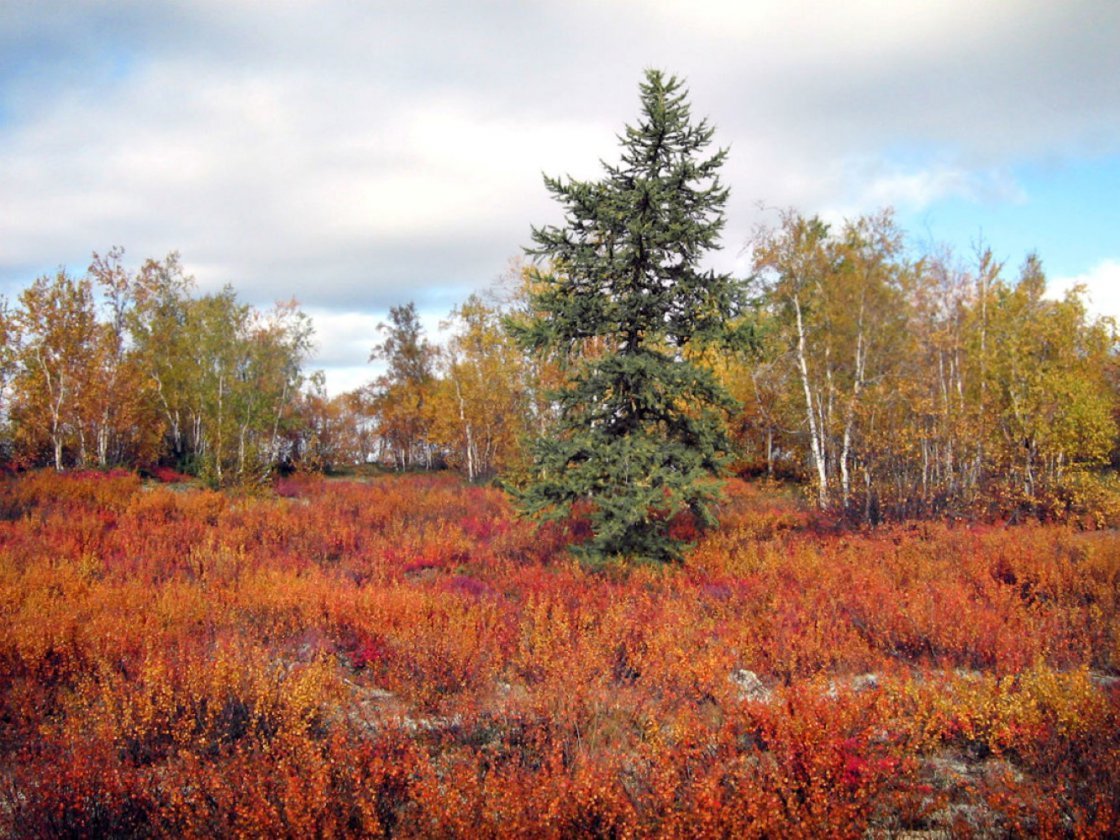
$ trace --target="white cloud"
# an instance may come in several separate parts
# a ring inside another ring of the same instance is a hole
[[[904,170],[888,165],[884,171],[862,179],[856,194],[856,205],[861,208],[891,206],[920,210],[946,198],[962,198],[979,203],[1023,203],[1026,199],[1026,193],[1007,172],[995,171],[970,171],[956,163],[924,169]]]
[[[302,309],[311,317],[315,328],[314,342],[315,350],[307,365],[308,370],[322,369],[326,372],[328,393],[334,395],[355,389],[368,383],[384,372],[385,364],[381,360],[367,361],[373,347],[384,339],[378,327],[388,320],[388,310],[376,311],[339,311],[313,306]],[[421,325],[428,340],[438,345],[446,339],[447,331],[441,328],[450,312],[417,308]],[[410,302],[406,290],[402,290],[402,298],[395,303],[404,304]]]
[[[377,340],[379,323],[385,320],[387,313],[335,311],[311,306],[303,309],[311,317],[315,328],[316,357],[320,365],[334,366],[350,364],[356,359],[368,357],[370,350]]]
[[[1084,288],[1087,309],[1092,316],[1111,317],[1120,322],[1120,259],[1106,259],[1093,266],[1090,270],[1080,275],[1053,279],[1048,282],[1047,295],[1053,298],[1060,298],[1074,288],[1080,286]]]
[[[733,187],[719,268],[742,267],[740,249],[759,220],[758,201],[834,216],[864,212],[889,203],[918,210],[950,196],[984,204],[1023,200],[1021,188],[1008,174],[1017,161],[1045,156],[1062,159],[1087,149],[1119,152],[1120,4],[1106,0],[905,3],[889,2],[602,0],[468,3],[432,0],[406,4],[193,2],[123,0],[111,5],[44,0],[15,5],[0,27],[0,282],[21,283],[60,264],[84,266],[91,250],[122,244],[136,260],[178,249],[207,291],[232,282],[243,299],[262,305],[294,294],[313,312],[326,366],[358,370],[370,350],[359,319],[411,300],[438,319],[471,290],[486,286],[529,239],[529,226],[557,220],[559,212],[541,185],[540,173],[595,177],[599,159],[616,159],[615,134],[637,115],[636,85],[645,66],[659,66],[688,78],[695,115],[711,117],[718,144],[731,147],[723,181]]]

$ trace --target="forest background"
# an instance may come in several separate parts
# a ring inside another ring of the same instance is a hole
[[[1033,253],[1011,271],[984,248],[967,258],[915,250],[888,210],[830,225],[790,209],[777,227],[759,230],[752,244],[753,274],[739,282],[752,304],[744,314],[758,339],[749,351],[696,350],[738,402],[726,418],[733,433],[735,472],[804,483],[819,506],[866,521],[922,515],[1081,517],[1097,522],[1114,514],[1119,399],[1115,324],[1089,315],[1078,289],[1057,300],[1048,295],[1043,261]],[[197,475],[213,485],[265,483],[276,471],[340,471],[371,461],[398,470],[454,468],[473,480],[517,481],[526,469],[526,442],[548,430],[556,408],[546,395],[565,375],[559,364],[522,352],[508,328],[529,313],[533,271],[517,266],[489,293],[472,295],[449,314],[446,343],[429,341],[411,302],[394,307],[371,344],[385,371],[363,388],[329,398],[318,375],[305,371],[314,325],[293,300],[263,312],[239,301],[234,289],[199,295],[175,254],[130,269],[119,248],[95,256],[81,277],[64,271],[36,279],[0,312],[4,460],[13,467],[169,469]]]

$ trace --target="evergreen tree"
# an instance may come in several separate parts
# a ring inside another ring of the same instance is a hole
[[[699,270],[700,259],[718,243],[728,193],[717,176],[727,152],[704,155],[714,132],[705,119],[693,124],[683,82],[650,70],[641,86],[641,119],[621,136],[621,164],[607,165],[601,181],[545,178],[546,187],[565,208],[565,224],[532,229],[535,246],[527,251],[548,270],[533,269],[531,304],[535,317],[513,327],[526,348],[559,357],[568,367],[567,385],[554,395],[559,411],[558,427],[537,444],[535,479],[522,496],[529,513],[559,517],[569,514],[573,502],[590,502],[593,537],[583,548],[595,560],[621,556],[660,560],[678,559],[682,546],[671,534],[671,522],[679,515],[692,515],[700,527],[711,526],[727,442],[723,414],[731,400],[708,369],[691,362],[688,351],[727,334],[727,325],[739,308],[739,287],[730,276]]]

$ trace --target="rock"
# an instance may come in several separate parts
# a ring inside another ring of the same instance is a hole
[[[851,684],[852,690],[857,693],[878,689],[880,687],[879,676],[875,673],[866,673],[857,676],[852,679]]]
[[[846,685],[852,692],[858,694],[880,688],[879,677],[876,673],[865,673],[846,680],[831,680],[824,695],[834,700],[839,698],[841,689]]]
[[[463,721],[459,715],[455,715],[448,717],[438,717],[414,719],[406,716],[401,719],[399,724],[402,729],[410,734],[415,734],[419,732],[440,732],[461,727]]]
[[[343,677],[342,681],[349,693],[348,701],[340,705],[338,712],[340,719],[346,721],[355,732],[365,737],[371,737],[395,720],[405,715],[407,708],[392,692],[375,686],[361,685]]]
[[[1097,671],[1092,671],[1089,676],[1094,685],[1103,690],[1108,690],[1120,683],[1120,677]]]
[[[773,694],[771,690],[767,688],[754,672],[746,669],[736,669],[729,676],[729,680],[739,688],[739,700],[746,701],[768,703],[772,700]]]

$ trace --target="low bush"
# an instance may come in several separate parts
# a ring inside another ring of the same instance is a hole
[[[0,836],[616,836],[861,836],[919,831],[1006,835],[1115,836],[1120,820],[1120,536],[1059,526],[973,527],[911,522],[871,531],[836,531],[745,482],[732,486],[720,529],[703,537],[678,568],[586,569],[562,549],[579,535],[579,522],[537,530],[515,518],[504,494],[444,476],[384,477],[366,482],[286,480],[274,496],[233,497],[193,487],[144,489],[134,476],[40,474],[4,479],[0,556]]]

